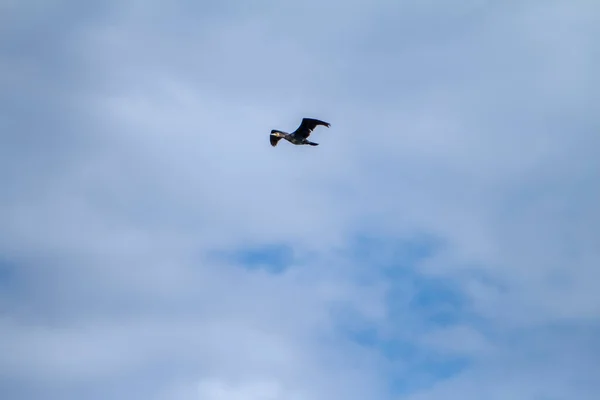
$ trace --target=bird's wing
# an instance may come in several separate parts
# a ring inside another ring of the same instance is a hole
[[[278,142],[281,138],[273,135],[270,135],[270,144],[274,147],[276,146]]]
[[[298,137],[306,139],[308,138],[312,131],[319,125],[330,127],[329,123],[317,119],[307,118],[303,118],[303,119],[300,125],[293,134]]]

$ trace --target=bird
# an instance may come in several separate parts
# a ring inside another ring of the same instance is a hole
[[[270,137],[270,143],[274,148],[280,140],[285,139],[295,145],[307,145],[316,146],[319,144],[307,140],[311,133],[317,126],[321,125],[329,128],[330,124],[321,120],[310,118],[303,118],[301,123],[295,131],[291,133],[287,133],[279,130],[271,130]]]

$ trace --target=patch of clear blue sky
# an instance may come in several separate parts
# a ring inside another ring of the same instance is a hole
[[[217,259],[231,262],[249,269],[263,269],[272,273],[281,273],[290,266],[293,261],[293,249],[289,245],[273,243],[274,244],[267,244],[240,249],[232,251],[220,251],[212,253],[212,256]]]
[[[14,266],[9,262],[5,259],[0,256],[0,291],[10,286],[14,282],[15,278],[16,270]]]
[[[380,335],[377,327],[366,325],[346,329],[346,335],[352,340],[364,346],[375,348],[393,364],[410,364],[410,371],[403,368],[391,371],[390,390],[395,394],[407,393],[429,382],[448,378],[460,372],[469,365],[469,360],[463,356],[443,355],[429,348],[419,346],[413,337],[434,328],[455,324],[469,316],[466,300],[454,283],[444,279],[427,277],[419,272],[419,263],[430,257],[443,248],[443,243],[436,238],[425,235],[417,236],[409,240],[402,240],[361,234],[354,239],[351,252],[353,257],[384,276],[389,286],[386,298],[387,321],[392,324],[391,329],[399,333],[391,338]]]
[[[377,327],[362,319],[355,310],[342,307],[335,309],[339,332],[349,340],[363,346],[375,349],[392,363],[399,362],[411,364],[410,371],[391,371],[390,390],[396,394],[407,393],[428,382],[448,378],[460,372],[469,365],[469,359],[459,356],[443,355],[415,343],[414,336],[432,329],[455,324],[469,317],[466,301],[452,281],[424,276],[419,272],[418,265],[441,249],[444,244],[437,239],[426,235],[418,236],[410,240],[383,237],[375,235],[361,234],[353,237],[344,255],[353,262],[363,266],[365,283],[372,276],[385,277],[389,287],[385,301],[388,314],[386,320],[396,325],[391,328],[402,332],[390,339],[382,336]],[[281,273],[291,266],[294,260],[294,249],[289,245],[273,243],[234,251],[214,253],[215,257],[235,263],[249,269],[263,269],[272,273]],[[407,331],[402,333],[404,324]]]

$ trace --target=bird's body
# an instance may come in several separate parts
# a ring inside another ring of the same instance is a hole
[[[277,130],[272,130],[270,136],[270,142],[273,147],[276,146],[280,139],[284,139],[295,145],[307,145],[316,146],[319,144],[307,140],[313,130],[319,125],[330,127],[329,123],[320,120],[309,118],[303,118],[303,119],[300,125],[294,132],[290,133]]]

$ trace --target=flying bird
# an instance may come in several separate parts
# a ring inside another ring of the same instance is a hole
[[[288,133],[277,130],[271,130],[270,139],[270,143],[274,148],[280,140],[285,139],[295,145],[307,145],[316,146],[319,144],[307,140],[313,130],[319,125],[330,127],[329,123],[317,119],[307,118],[303,118],[299,127],[293,133]]]

